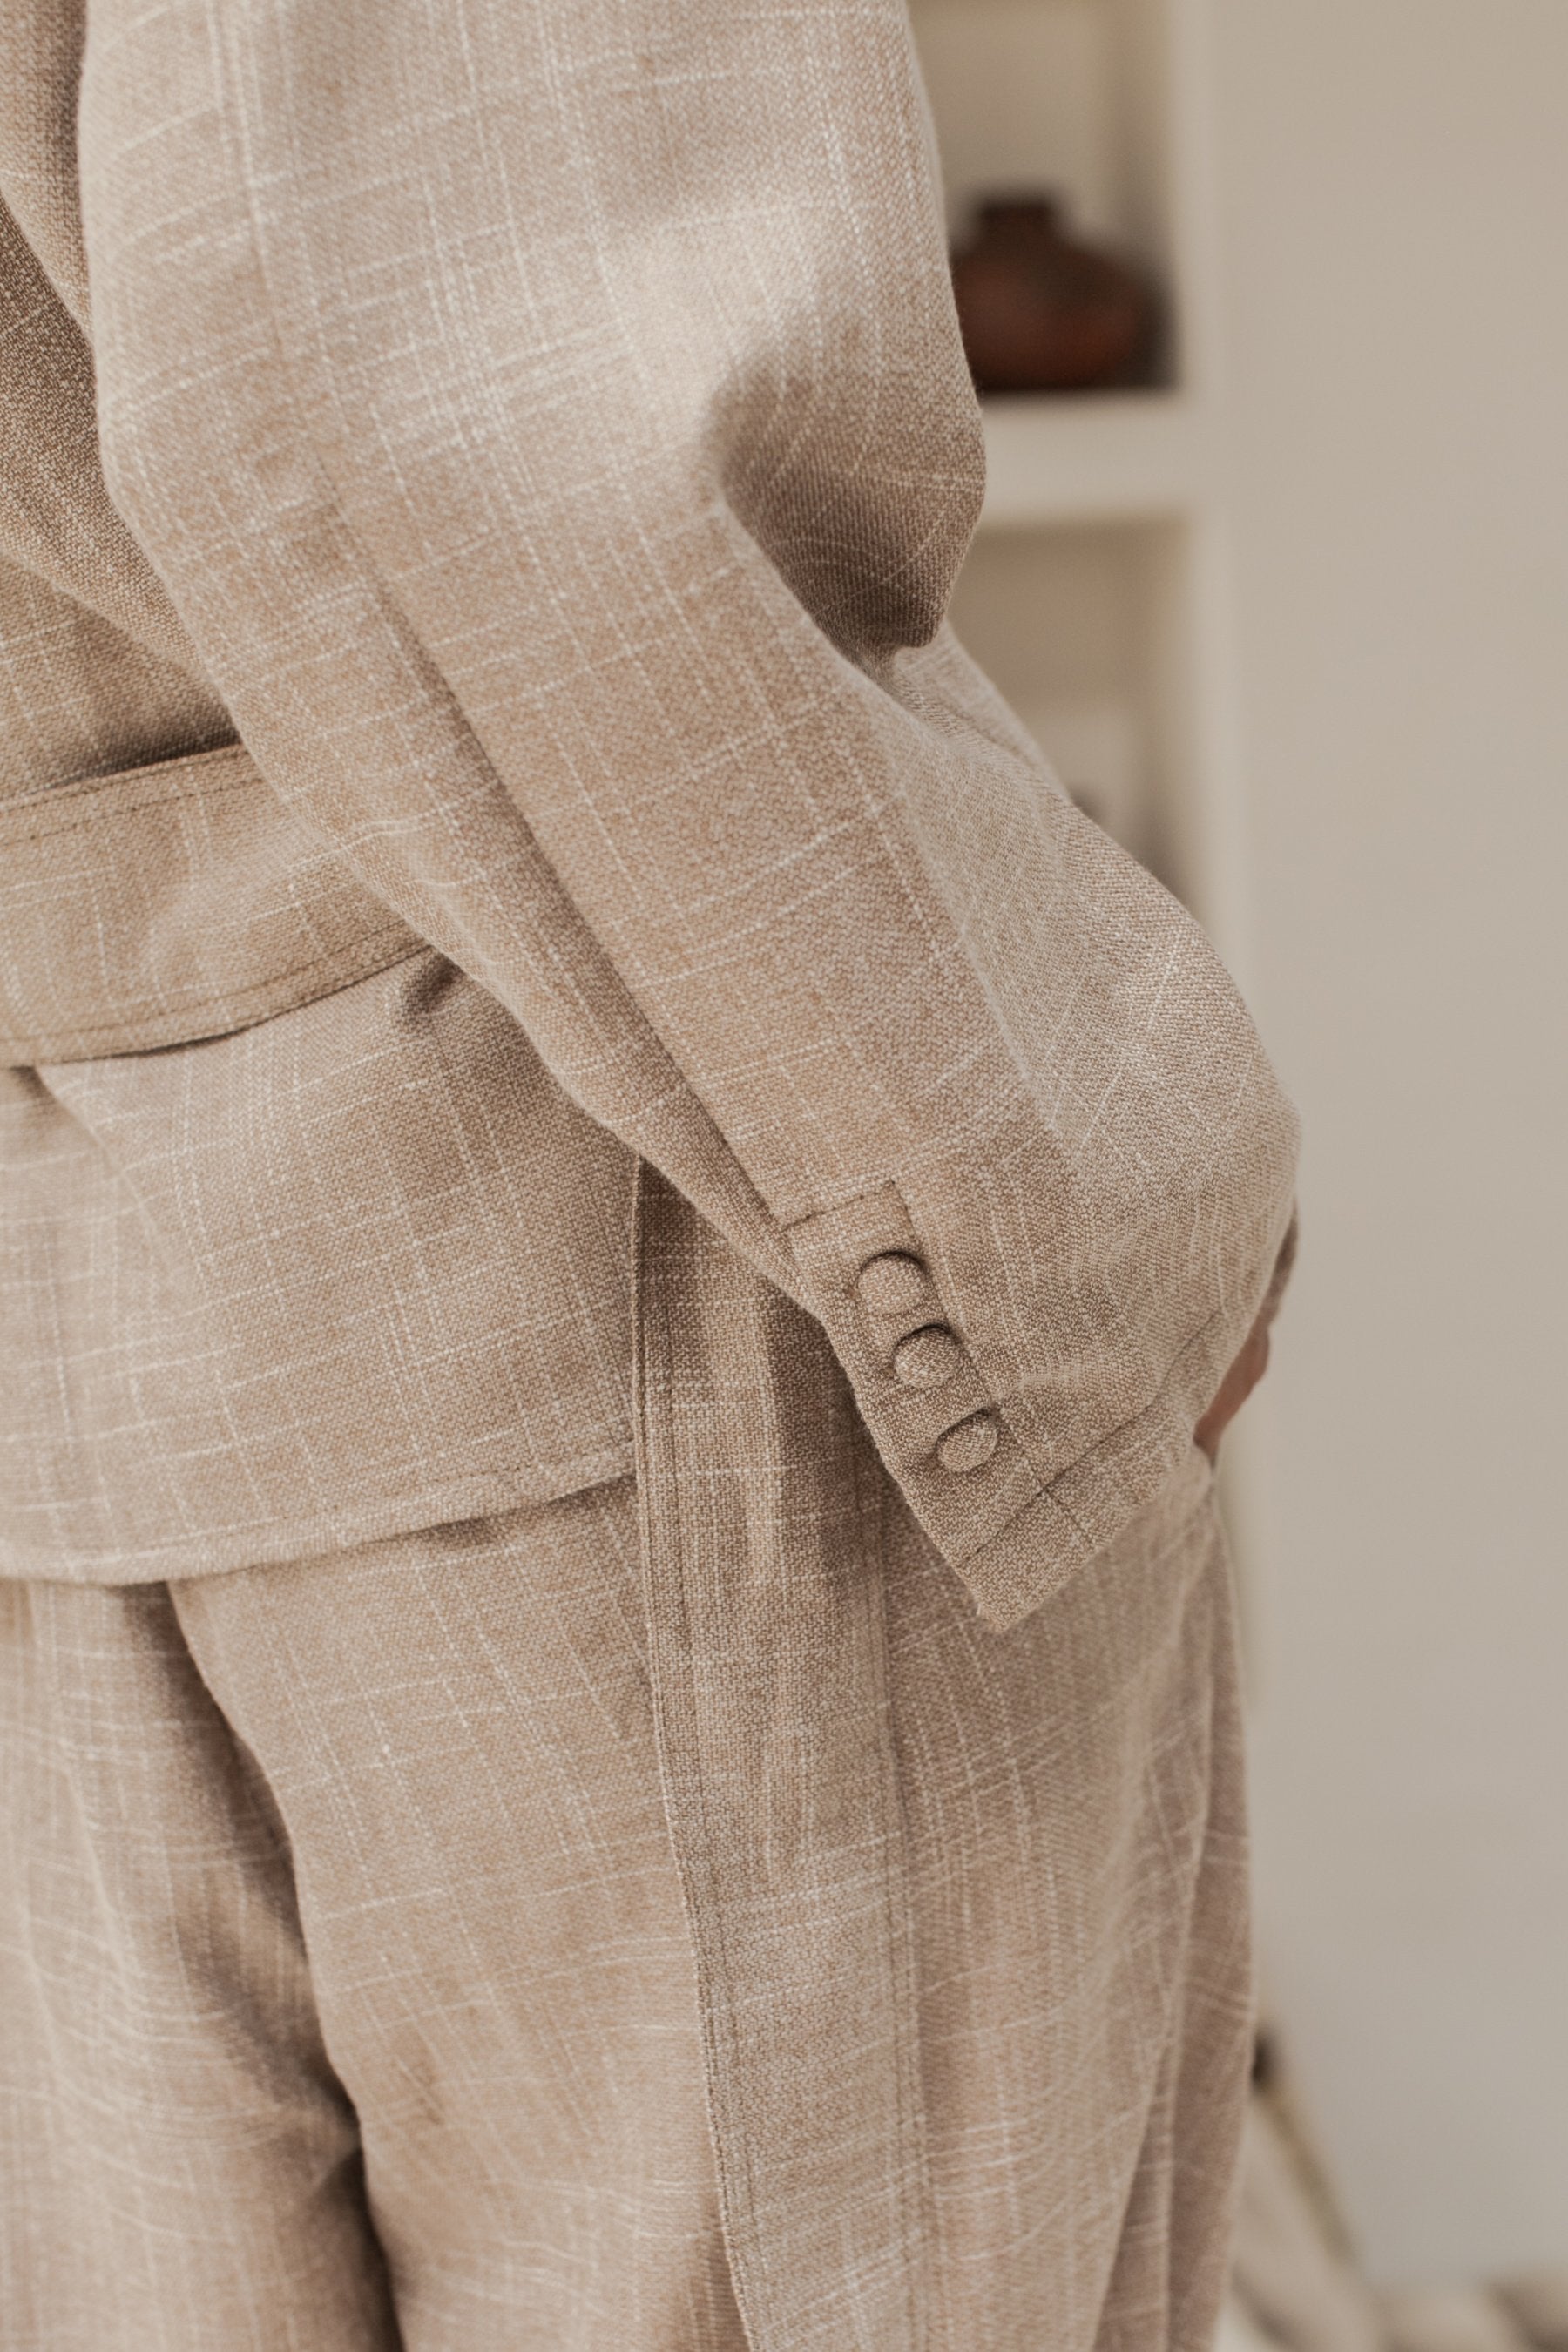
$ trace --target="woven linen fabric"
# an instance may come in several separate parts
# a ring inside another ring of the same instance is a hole
[[[1250,1325],[1289,1219],[1297,1128],[1237,995],[1191,918],[1074,808],[942,621],[982,496],[982,436],[956,331],[926,124],[901,6],[880,0],[14,0],[0,15],[0,1559],[26,1671],[4,1735],[24,1769],[16,2080],[42,2157],[5,2184],[43,2292],[81,2300],[26,2323],[49,2345],[288,2340],[283,2244],[299,2228],[349,2343],[390,2326],[368,2209],[414,2341],[483,2343],[444,2312],[522,2266],[555,2342],[722,2344],[737,2315],[752,2352],[1197,2352],[1215,2301],[1245,2042],[1245,1932],[1225,1580],[1194,1427]],[[636,2042],[640,1979],[599,2011],[622,2137],[574,2101],[622,1864],[659,1878],[666,2047]],[[605,2189],[537,2245],[506,2198],[553,2191],[481,2083],[517,2080]],[[506,1624],[499,1649],[436,1609],[449,1582]],[[568,1856],[570,1936],[527,1874]]]
[[[255,763],[255,822],[295,861],[304,919],[335,933],[352,876],[364,924],[400,925],[496,997],[564,1095],[632,1158],[653,1162],[757,1271],[828,1328],[885,1464],[995,1622],[1036,1606],[1164,1486],[1258,1304],[1289,1212],[1296,1129],[1237,994],[1190,918],[1071,806],[942,625],[982,491],[982,444],[948,287],[938,197],[906,23],[894,0],[810,0],[801,8],[683,0],[382,6],[379,0],[32,0],[6,13],[0,110],[7,416],[0,556],[37,585],[16,602],[13,768],[23,796],[241,740]],[[855,1255],[883,1213],[918,1247],[998,1444],[961,1477],[937,1467],[937,1430],[854,1308]],[[97,900],[162,924],[165,825],[136,843],[107,821],[71,833],[54,955],[81,958],[93,846],[114,875]],[[215,1489],[180,1481],[185,1531],[261,1557],[300,1539],[260,1507],[243,1538],[227,1505],[239,1467],[215,1465]],[[626,1372],[624,1328],[595,1315],[594,1286],[576,1302],[584,1434]],[[555,1267],[579,1171],[553,1143],[531,1156],[531,1253]],[[56,1413],[54,1486],[113,1517],[89,1425]],[[126,992],[112,961],[69,992],[80,1051]],[[217,985],[169,1051],[262,1015]],[[178,1418],[155,1352],[134,1376],[144,1428]],[[115,1322],[117,1262],[95,1261],[98,1337]],[[407,1489],[390,1449],[374,1465],[390,1515]],[[326,1510],[309,1540],[328,1549],[363,1523]],[[143,989],[164,932],[121,959]],[[92,1300],[72,1331],[91,1381]],[[541,1270],[539,1314],[561,1309],[559,1280]],[[91,1574],[143,1573],[102,1549]],[[23,1034],[15,1066],[54,1065]]]
[[[548,1496],[630,1468],[632,1167],[627,1153],[564,1097],[495,1000],[429,950],[315,1003],[199,1045],[0,1073],[0,1318],[6,1368],[0,1430],[0,1566],[76,1580],[158,1578],[311,1551],[330,1527],[345,1541]]]
[[[1091,1572],[1010,1635],[990,1633],[879,1473],[885,1559],[865,1596],[881,1622],[882,1687],[855,1736],[891,1761],[898,1851],[852,1830],[853,1798],[805,1760],[752,1865],[775,1874],[785,2001],[811,1968],[787,1912],[807,1875],[831,1876],[840,1916],[893,1906],[911,1971],[920,2161],[881,2192],[910,2205],[921,2254],[914,2281],[849,2268],[815,2302],[821,2264],[778,2273],[774,2308],[744,2335],[733,2298],[704,2109],[700,2020],[679,1886],[661,1807],[633,1481],[488,1521],[408,1534],[331,1558],[121,1590],[18,1582],[0,1592],[0,1703],[10,1754],[0,1909],[6,2192],[0,2212],[0,2338],[8,2352],[741,2352],[743,2345],[924,2346],[945,2352],[1207,2352],[1219,2288],[1248,2017],[1242,1844],[1228,1588],[1197,1456],[1173,1495]],[[760,2147],[764,2227],[794,2232],[834,2154],[812,2127],[812,2053],[797,2047],[782,2144]],[[833,1744],[838,1665],[819,1654],[773,1739]],[[821,2021],[862,2068],[876,2002],[835,2020]],[[919,2332],[890,2314],[916,2285]]]

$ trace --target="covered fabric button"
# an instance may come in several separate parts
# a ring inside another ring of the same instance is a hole
[[[978,1469],[993,1456],[998,1443],[998,1431],[991,1415],[980,1412],[947,1432],[937,1445],[937,1457],[943,1469],[953,1475],[960,1475]]]
[[[900,1342],[893,1353],[892,1365],[897,1379],[907,1387],[921,1390],[936,1388],[951,1379],[963,1364],[964,1352],[955,1336],[945,1327],[932,1325],[911,1333]]]
[[[927,1297],[930,1285],[925,1267],[918,1258],[900,1253],[889,1253],[873,1258],[861,1268],[856,1284],[860,1300],[870,1311],[882,1316],[894,1316],[916,1308]]]

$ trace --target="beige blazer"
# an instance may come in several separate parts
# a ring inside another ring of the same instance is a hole
[[[818,1708],[822,1784],[859,1767],[833,1740],[875,1685],[875,1630],[834,1569],[868,1445],[993,1626],[1014,1624],[1173,1493],[1190,1514],[1191,1433],[1262,1297],[1289,1213],[1297,1129],[1234,988],[1189,916],[1071,805],[942,620],[982,496],[982,436],[955,329],[925,117],[896,1],[537,0],[12,0],[0,23],[0,1569],[54,1579],[155,1580],[310,1553],[640,1471],[668,1791],[684,1853],[714,2047],[754,1986],[719,1930],[748,1900],[749,1718],[712,1662],[755,1647]],[[903,2107],[863,2017],[842,2080],[863,2129],[811,2225],[879,2265],[896,2238]],[[776,2146],[803,2017],[781,2003],[773,2053],[716,2070],[724,2147]],[[866,1924],[828,1913],[816,1920],[890,2018],[900,1997]],[[739,2170],[725,2180],[740,2268],[760,2204],[795,2192]]]
[[[1235,991],[1184,912],[1069,805],[942,621],[982,494],[982,440],[957,339],[922,111],[900,8],[819,0],[788,10],[586,0],[567,10],[469,0],[454,17],[364,1],[29,1],[6,10],[0,108],[5,716],[0,730],[0,1027],[5,1031],[3,1561],[12,1571],[126,1580],[287,1555],[568,1488],[632,1459],[628,1223],[640,1160],[825,1330],[883,1461],[996,1622],[1031,1608],[1160,1489],[1249,1320],[1288,1215],[1296,1130]],[[934,1389],[894,1370],[901,1326],[935,1321],[957,1334],[963,1361]],[[932,1287],[882,1313],[856,1288],[866,1260],[917,1254]]]

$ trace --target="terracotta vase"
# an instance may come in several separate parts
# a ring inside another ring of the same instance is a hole
[[[1058,204],[1048,196],[995,198],[980,205],[975,234],[952,259],[953,284],[964,345],[976,386],[983,393],[1085,390],[1146,380],[1156,321],[1152,291],[1136,270],[1112,254],[1078,241],[1066,231]]]

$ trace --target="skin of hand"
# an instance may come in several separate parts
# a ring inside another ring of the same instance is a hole
[[[1223,1433],[1264,1375],[1269,1360],[1271,1328],[1296,1258],[1299,1225],[1294,1216],[1280,1250],[1265,1297],[1251,1329],[1194,1432],[1196,1444],[1215,1463]]]

